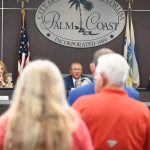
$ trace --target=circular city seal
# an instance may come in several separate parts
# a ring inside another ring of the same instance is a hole
[[[46,37],[50,40],[61,45],[78,48],[85,48],[98,46],[109,42],[118,36],[122,31],[125,25],[125,15],[124,11],[118,3],[114,0],[93,0],[95,1],[89,0],[46,0],[38,7],[35,17],[36,24],[40,32]]]

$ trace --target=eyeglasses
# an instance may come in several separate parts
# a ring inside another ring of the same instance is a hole
[[[75,71],[82,71],[82,69],[77,68],[75,68],[71,70]]]

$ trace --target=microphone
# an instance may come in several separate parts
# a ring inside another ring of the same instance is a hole
[[[81,86],[83,86],[90,83],[92,81],[87,77],[83,77],[81,80]]]

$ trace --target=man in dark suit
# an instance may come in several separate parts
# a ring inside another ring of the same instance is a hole
[[[84,86],[78,88],[70,92],[68,98],[68,102],[71,106],[76,100],[76,99],[83,95],[87,95],[96,93],[95,92],[94,89],[95,83],[93,82],[90,83]],[[110,49],[106,48],[103,48],[95,52],[93,57],[93,61],[90,65],[90,69],[93,75],[95,72],[95,68],[97,65],[97,61],[100,56],[107,54],[113,53],[115,52]],[[139,100],[140,98],[139,92],[138,91],[131,87],[125,87],[125,91],[127,92],[129,96],[135,99]]]
[[[70,91],[76,88],[77,87],[78,87],[82,86],[91,82],[91,79],[84,75],[82,75],[83,71],[83,69],[82,65],[78,62],[73,62],[70,67],[70,75],[64,78],[66,91],[67,91],[67,96],[69,92]]]

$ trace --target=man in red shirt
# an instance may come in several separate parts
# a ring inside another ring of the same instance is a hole
[[[110,54],[99,57],[95,75],[95,94],[80,97],[72,106],[80,113],[84,120],[90,132],[94,146],[94,150],[107,150],[111,149],[116,150],[150,150],[150,114],[149,110],[145,104],[141,102],[135,100],[129,97],[123,89],[127,79],[128,75],[129,67],[125,59],[121,55],[117,54]]]

